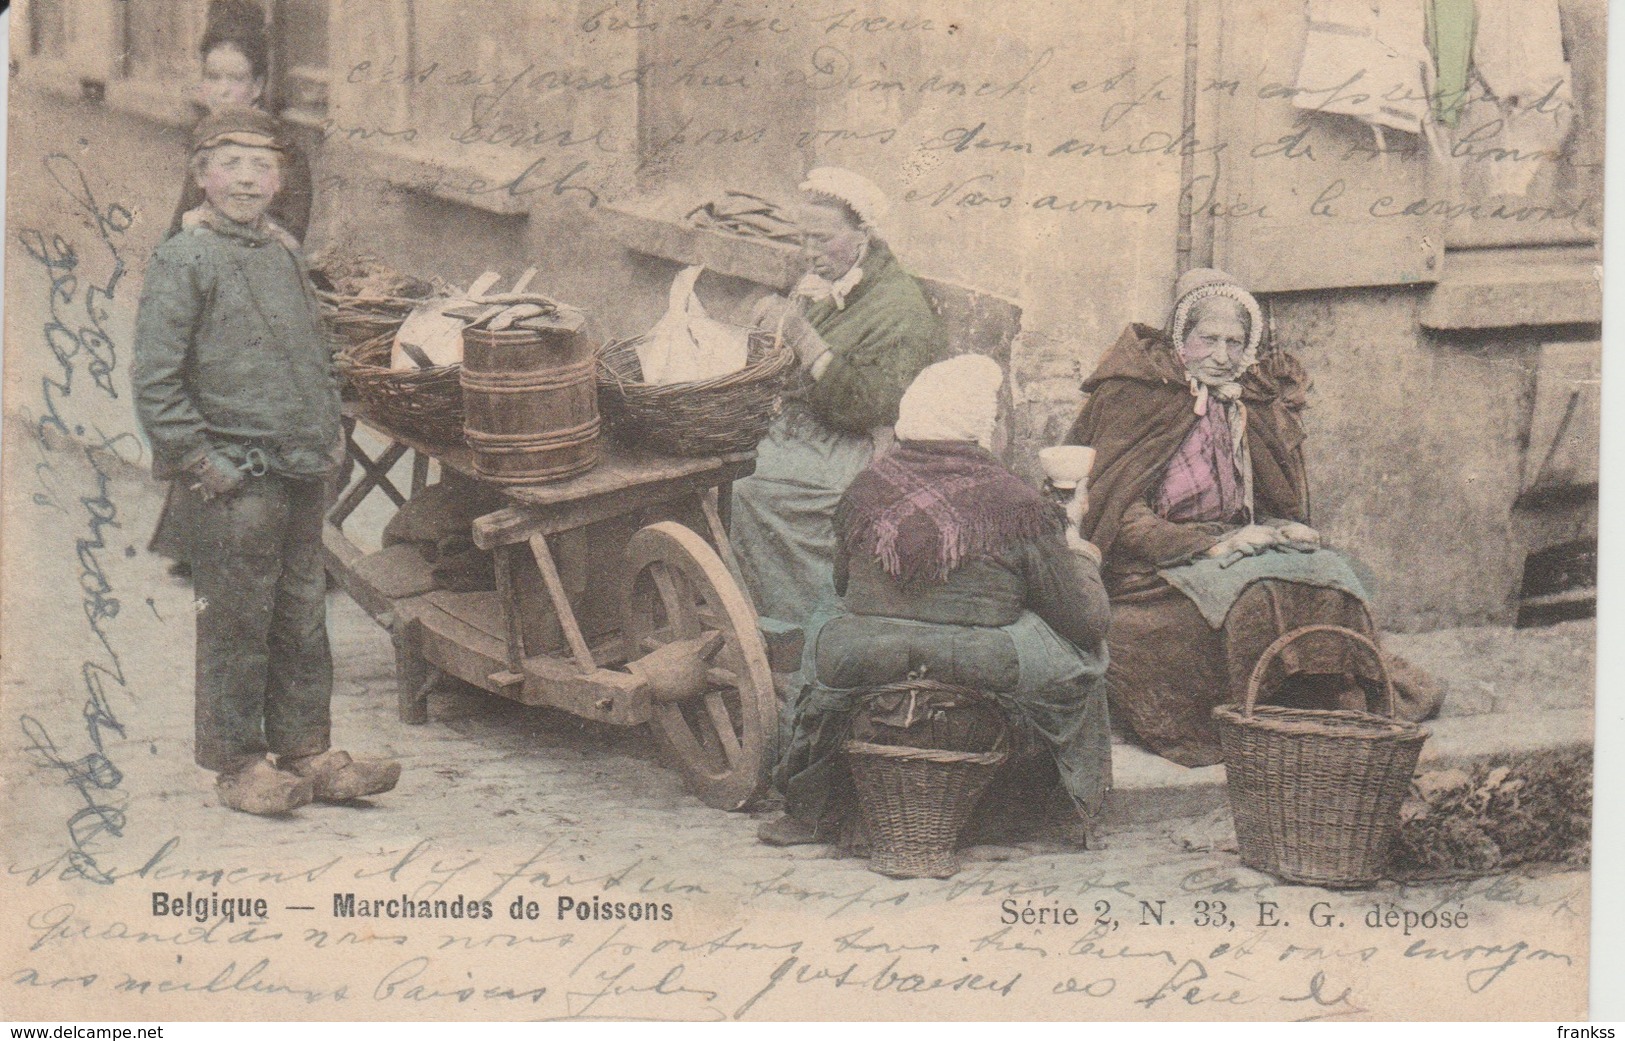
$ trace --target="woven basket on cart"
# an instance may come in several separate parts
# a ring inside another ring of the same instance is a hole
[[[795,353],[766,332],[756,331],[749,335],[746,367],[736,372],[706,380],[660,385],[645,384],[636,350],[642,338],[613,341],[598,349],[597,369],[600,406],[612,433],[620,440],[658,452],[695,456],[754,450],[775,414],[783,384],[796,365]]]
[[[870,845],[869,869],[897,878],[951,878],[960,868],[956,847],[969,819],[1007,754],[1008,730],[996,705],[977,691],[921,679],[873,688],[865,693],[860,716],[878,701],[889,702],[888,721],[853,728],[857,734],[894,741],[923,741],[960,746],[955,748],[926,748],[867,740],[850,740],[843,746],[857,789],[859,807]],[[899,694],[910,699],[900,705]]]
[[[1335,887],[1356,887],[1372,884],[1384,875],[1399,823],[1399,813],[1428,730],[1394,718],[1396,697],[1379,649],[1363,634],[1339,626],[1311,625],[1285,633],[1266,649],[1251,674],[1244,704],[1214,708],[1226,769],[1229,796],[1243,864],[1289,881]],[[1269,667],[1287,646],[1316,633],[1333,634],[1368,652],[1378,664],[1386,697],[1387,717],[1366,712],[1298,709],[1256,705]]]
[[[463,401],[458,364],[395,371],[390,365],[394,336],[413,309],[426,301],[402,297],[349,297],[323,293],[329,324],[342,343],[336,362],[350,392],[372,413],[391,427],[441,445],[463,443]]]

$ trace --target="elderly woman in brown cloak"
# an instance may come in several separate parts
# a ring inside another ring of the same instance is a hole
[[[731,534],[742,580],[761,614],[799,627],[841,602],[831,581],[836,544],[832,517],[846,486],[889,444],[903,394],[920,371],[953,353],[925,294],[874,230],[889,208],[883,193],[870,180],[850,170],[827,167],[812,170],[801,186],[806,199],[799,216],[810,270],[789,298],[771,296],[758,303],[753,321],[762,329],[779,329],[802,361],[798,377],[785,394],[784,407],[759,445],[755,473],[734,485]]]
[[[1301,422],[1307,379],[1298,359],[1281,350],[1259,359],[1264,321],[1254,297],[1221,272],[1202,268],[1180,279],[1174,310],[1165,330],[1131,324],[1082,387],[1090,396],[1067,440],[1097,450],[1081,534],[1099,548],[1113,609],[1107,682],[1112,715],[1154,751],[1185,766],[1209,765],[1221,759],[1210,711],[1218,704],[1242,701],[1251,671],[1267,646],[1284,631],[1314,623],[1336,624],[1375,637],[1362,573],[1351,559],[1324,547],[1311,522]],[[1282,661],[1297,703],[1304,707],[1365,707],[1362,685],[1375,680],[1373,664],[1356,658],[1340,643],[1309,641],[1289,649]],[[1436,714],[1442,695],[1434,684],[1390,656],[1401,716],[1417,720]]]

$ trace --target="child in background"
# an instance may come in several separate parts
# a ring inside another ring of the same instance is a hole
[[[270,58],[270,41],[264,10],[251,0],[210,0],[204,37],[199,49],[202,61],[197,100],[205,115],[231,108],[256,108],[272,111],[266,95]],[[278,119],[279,138],[283,145],[283,185],[267,212],[267,217],[302,243],[308,230],[312,205],[312,177],[309,159],[291,138],[291,127]],[[177,234],[185,227],[189,217],[206,201],[194,177],[187,177],[167,235]]]
[[[339,395],[313,289],[294,239],[265,216],[280,187],[286,147],[273,118],[255,109],[226,109],[202,121],[196,135],[191,168],[206,200],[196,221],[159,247],[147,274],[137,320],[134,379],[138,415],[153,448],[155,476],[185,483],[195,521],[188,540],[198,601],[195,703],[197,763],[218,774],[217,789],[225,806],[254,814],[283,814],[311,801],[341,802],[387,791],[399,780],[398,762],[359,760],[330,747],[331,658],[326,627],[322,540],[325,482],[341,456]]]

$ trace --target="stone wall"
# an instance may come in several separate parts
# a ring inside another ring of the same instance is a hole
[[[676,262],[629,246],[606,214],[611,207],[662,207],[671,220],[725,186],[787,198],[808,166],[846,164],[876,179],[893,203],[883,231],[906,266],[930,280],[940,304],[1009,348],[1015,461],[1029,472],[1034,452],[1062,437],[1082,399],[1077,386],[1128,321],[1161,322],[1180,261],[1206,263],[1247,202],[1182,186],[1211,164],[1223,114],[1186,127],[1184,8],[1176,4],[1079,5],[1054,0],[997,6],[902,0],[881,13],[784,5],[777,21],[746,4],[547,4],[545,20],[516,0],[485,0],[455,19],[437,5],[335,1],[330,22],[331,98],[317,163],[317,206],[309,245],[368,252],[407,272],[466,283],[483,270],[541,269],[534,286],[587,308],[603,337],[639,334],[660,314]],[[1302,353],[1314,379],[1308,446],[1317,522],[1377,572],[1383,621],[1402,628],[1509,621],[1530,528],[1516,517],[1542,334],[1525,326],[1463,337],[1422,328],[1428,286],[1339,288],[1273,294],[1269,304],[1276,341]],[[118,238],[127,270],[106,324],[120,352],[111,395],[75,386],[76,402],[107,429],[132,429],[127,390],[128,335],[142,268],[179,190],[186,134],[117,108],[33,91],[26,62],[13,97],[12,171],[25,176],[53,149],[69,152],[103,202],[127,206],[132,220]],[[47,273],[8,239],[7,411],[38,410],[40,380],[56,363],[41,342]],[[12,197],[14,226],[70,230],[89,272],[112,259],[70,193],[41,178]],[[749,278],[708,278],[701,291],[717,314],[736,316],[758,290]],[[1385,176],[1374,163],[1346,187],[1352,199],[1382,192]],[[1335,266],[1335,240],[1304,238],[1306,256]],[[1266,183],[1273,166],[1252,164],[1250,185]],[[1327,125],[1326,141],[1343,142],[1347,127]],[[1181,210],[1192,211],[1191,238],[1182,238]]]

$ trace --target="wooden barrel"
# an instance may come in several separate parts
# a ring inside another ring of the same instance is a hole
[[[564,309],[540,329],[465,330],[460,380],[463,392],[465,440],[473,451],[473,467],[483,477],[500,484],[528,484],[562,480],[588,470],[598,462],[600,424],[595,381],[593,346],[582,333],[586,317],[579,311]]]

